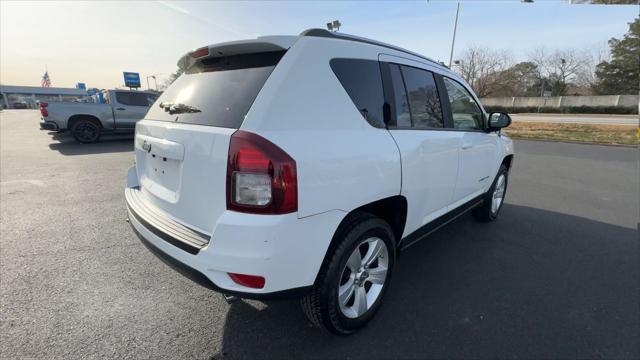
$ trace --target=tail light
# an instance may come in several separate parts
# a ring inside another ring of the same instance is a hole
[[[227,209],[240,212],[259,214],[283,214],[296,212],[298,207],[296,163],[288,154],[271,142],[255,134],[239,130],[231,136],[227,169],[227,180],[226,189]]]
[[[47,117],[49,114],[47,109],[46,108],[48,107],[48,103],[46,102],[40,102],[40,110],[41,114],[43,117]]]

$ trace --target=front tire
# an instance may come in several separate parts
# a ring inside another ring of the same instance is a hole
[[[312,292],[301,300],[302,307],[309,320],[317,326],[321,326],[333,333],[343,335],[352,333],[369,322],[380,306],[384,295],[388,287],[395,264],[396,248],[392,229],[385,221],[370,214],[357,214],[341,225],[335,235],[336,247],[323,264]]]
[[[479,206],[472,210],[473,217],[482,222],[490,222],[496,219],[503,205],[508,183],[508,178],[509,172],[507,167],[503,164],[502,164],[491,187],[484,196],[483,203]]]
[[[100,137],[101,133],[101,126],[95,121],[88,119],[82,119],[75,122],[71,128],[71,132],[75,140],[81,143],[92,143],[98,141]]]

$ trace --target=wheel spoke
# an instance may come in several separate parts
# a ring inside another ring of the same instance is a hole
[[[365,267],[369,267],[379,256],[382,250],[383,244],[382,240],[376,238],[369,242],[369,247],[365,255],[362,260]]]
[[[379,267],[372,269],[369,270],[369,275],[367,279],[369,281],[374,284],[376,284],[383,285],[386,279],[387,269],[379,266]]]
[[[72,130],[75,136],[83,141],[88,142],[94,141],[98,137],[99,129],[95,125],[91,124],[83,123],[79,123]]]
[[[354,280],[350,278],[347,282],[346,284],[340,286],[339,289],[339,301],[341,306],[343,306],[347,303],[354,291],[355,286],[354,284]]]
[[[353,309],[356,314],[356,316],[360,316],[366,312],[367,308],[367,296],[365,288],[362,286],[358,286],[355,290],[354,296],[355,296],[353,307]]]
[[[346,265],[353,273],[357,273],[358,269],[360,268],[362,264],[362,260],[360,254],[360,253],[357,248],[351,255],[348,260]]]
[[[497,212],[500,207],[502,202],[502,198],[494,198],[492,202],[492,212]]]
[[[492,198],[491,206],[491,210],[494,214],[498,211],[502,203],[504,197],[505,189],[506,177],[501,174],[496,183]]]

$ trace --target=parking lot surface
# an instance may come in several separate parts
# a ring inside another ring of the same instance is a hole
[[[515,165],[510,178],[507,201],[497,222],[479,225],[467,214],[403,253],[383,307],[371,323],[358,334],[337,338],[309,325],[295,300],[270,303],[243,301],[228,305],[220,295],[190,282],[158,260],[140,243],[127,224],[123,192],[126,170],[132,163],[132,138],[107,138],[99,144],[83,145],[38,130],[38,112],[17,110],[0,112],[0,358],[9,358],[281,358],[334,358],[373,359],[400,358],[640,358],[640,266],[638,230],[640,186],[637,149],[557,143],[517,141]]]

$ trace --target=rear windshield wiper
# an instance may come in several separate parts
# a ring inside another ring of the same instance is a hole
[[[188,105],[181,103],[173,104],[175,103],[166,103],[162,102],[158,105],[166,112],[167,112],[172,115],[174,114],[189,113],[197,113],[201,112],[201,110],[193,106]]]

